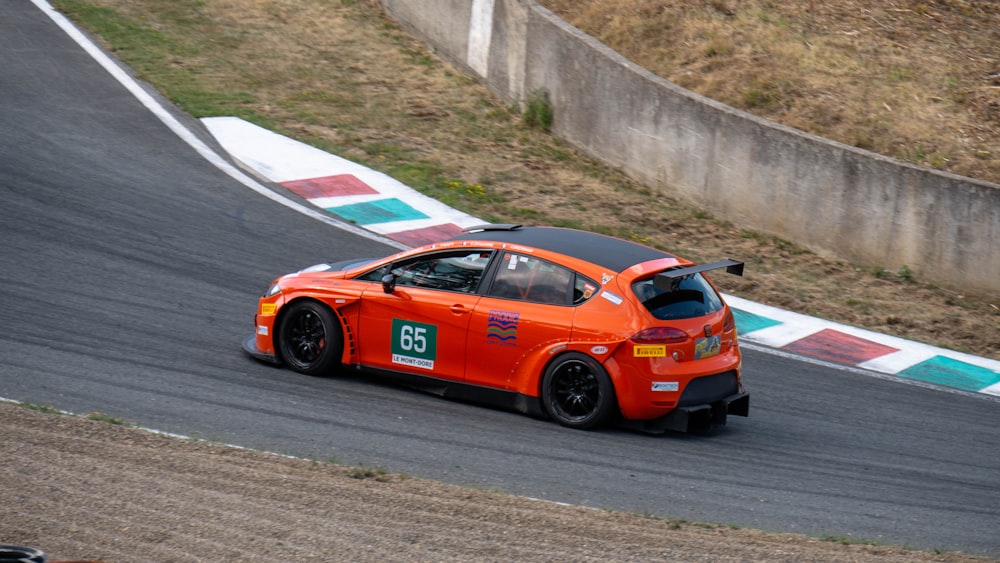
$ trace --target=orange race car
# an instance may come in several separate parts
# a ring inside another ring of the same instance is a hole
[[[702,272],[720,268],[742,276],[743,263],[731,260],[698,266],[662,251],[617,238],[570,229],[511,225],[485,225],[471,228],[455,238],[380,258],[322,264],[278,278],[258,303],[255,334],[244,341],[243,348],[257,359],[286,364],[302,374],[334,374],[346,367],[394,377],[446,396],[494,404],[538,416],[546,415],[571,428],[591,428],[617,421],[649,432],[678,431],[702,432],[726,422],[727,414],[748,416],[749,396],[741,382],[741,361],[733,313]]]

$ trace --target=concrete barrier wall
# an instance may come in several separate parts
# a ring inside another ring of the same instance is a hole
[[[989,295],[1000,293],[1000,186],[918,167],[814,136],[761,119],[687,91],[635,65],[530,0],[380,0],[387,12],[405,27],[424,39],[442,56],[484,81],[500,98],[519,103],[538,90],[548,91],[554,112],[553,132],[589,153],[670,196],[692,203],[741,227],[772,234],[818,252],[894,272],[906,265],[917,277],[941,285]]]

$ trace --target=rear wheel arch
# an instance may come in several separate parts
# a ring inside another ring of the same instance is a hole
[[[596,359],[582,352],[568,351],[555,356],[544,368],[539,383],[539,395],[543,407],[550,417],[565,426],[581,429],[593,429],[607,424],[620,413],[614,384],[606,368]]]

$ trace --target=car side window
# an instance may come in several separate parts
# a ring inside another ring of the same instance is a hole
[[[449,251],[425,255],[394,263],[389,267],[379,268],[356,278],[368,281],[380,281],[383,275],[391,272],[396,278],[395,282],[397,286],[408,286],[468,293],[472,293],[476,291],[482,278],[485,268],[489,261],[491,251],[472,251],[465,249],[460,251]]]
[[[576,305],[580,304],[588,300],[595,295],[598,288],[599,287],[597,283],[579,274],[576,274],[573,291],[573,304]]]
[[[577,277],[574,272],[550,262],[533,257],[515,253],[506,252],[501,255],[496,274],[489,292],[489,296],[548,304],[567,305],[575,302],[576,284]]]

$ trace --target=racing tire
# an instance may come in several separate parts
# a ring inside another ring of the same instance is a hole
[[[333,373],[341,366],[341,357],[343,349],[343,340],[342,329],[337,318],[331,310],[323,304],[313,301],[301,301],[290,305],[283,314],[278,332],[278,349],[284,362],[294,371],[309,375],[317,375]]]
[[[570,352],[560,356],[550,363],[543,374],[541,394],[543,404],[546,411],[552,418],[564,426],[580,429],[591,429],[607,424],[617,412],[617,402],[614,387],[606,370],[595,359],[580,353]]]

